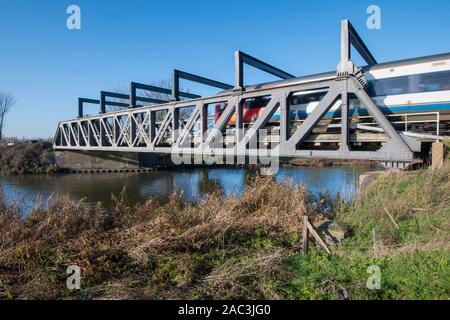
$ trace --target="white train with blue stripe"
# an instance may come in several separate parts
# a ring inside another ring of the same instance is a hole
[[[450,120],[450,53],[405,60],[378,64],[374,66],[363,68],[369,84],[369,94],[385,115],[393,116],[406,114],[425,121],[430,118],[430,114],[435,114],[444,130],[448,127]],[[318,105],[326,93],[327,89],[297,92],[293,94],[289,101],[289,110],[290,118],[300,121],[306,118]],[[313,81],[332,79],[336,76],[335,71],[316,75],[274,82],[253,86],[246,87],[247,92],[262,90],[280,87],[287,85],[307,83]],[[270,97],[261,97],[247,100],[244,104],[243,117],[244,123],[250,123],[262,113]],[[355,99],[350,96],[350,115],[357,118],[363,118],[368,115],[367,110]],[[339,99],[323,119],[339,117],[341,101]],[[217,121],[226,105],[217,105],[215,117]],[[276,123],[280,118],[279,110],[274,113],[269,123]],[[235,115],[230,120],[229,124],[234,125]]]

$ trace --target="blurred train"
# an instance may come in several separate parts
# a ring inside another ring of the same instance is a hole
[[[418,114],[417,117],[422,116],[426,119],[426,113],[438,112],[441,123],[450,122],[450,53],[418,58],[378,64],[374,66],[362,68],[369,83],[369,94],[385,115]],[[318,105],[327,92],[327,88],[322,89],[296,92],[288,99],[289,118],[299,121],[304,120]],[[335,71],[321,74],[246,87],[246,92],[270,89],[322,80],[334,79],[336,75]],[[244,124],[252,123],[260,115],[270,100],[270,96],[248,99],[243,102],[243,120]],[[350,116],[357,117],[369,115],[366,109],[354,96],[350,96]],[[341,101],[339,99],[326,115],[324,119],[328,118],[339,117]],[[222,103],[215,106],[214,118],[216,123],[226,107],[226,103]],[[279,108],[268,122],[274,124],[280,121],[280,111]],[[228,124],[233,126],[236,122],[236,112],[231,118]],[[225,91],[220,94],[229,93],[229,91]]]

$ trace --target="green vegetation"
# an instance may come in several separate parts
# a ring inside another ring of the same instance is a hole
[[[343,241],[331,258],[318,251],[307,257],[294,254],[290,262],[294,268],[295,279],[290,289],[291,298],[308,299],[337,299],[342,288],[349,292],[350,298],[359,299],[448,299],[450,294],[450,163],[448,160],[442,169],[435,170],[429,169],[416,173],[383,174],[367,190],[351,203],[340,206],[337,213],[337,220],[348,227],[351,231],[352,236]],[[368,290],[366,284],[369,274],[366,269],[373,264],[381,268],[381,290]]]
[[[0,201],[0,298],[8,299],[204,299],[340,299],[346,294],[352,299],[448,299],[450,294],[450,218],[450,160],[443,168],[435,170],[428,169],[417,173],[384,174],[352,203],[333,203],[335,219],[349,230],[350,236],[334,249],[331,257],[314,247],[308,256],[301,255],[301,215],[314,212],[313,219],[317,219],[324,214],[317,212],[304,187],[291,188],[267,178],[255,177],[242,198],[221,198],[218,191],[208,196],[198,205],[185,204],[175,194],[168,203],[162,204],[153,199],[132,207],[127,206],[126,198],[117,199],[116,207],[107,211],[101,205],[61,198],[48,207],[36,207],[30,216],[23,219],[17,206],[8,206]],[[66,268],[71,265],[80,265],[82,277],[81,290],[69,291],[66,287]],[[368,266],[377,265],[381,271],[381,290],[370,290],[365,286],[369,277]]]

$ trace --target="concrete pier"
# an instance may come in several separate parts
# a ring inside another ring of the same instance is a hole
[[[432,144],[432,168],[439,168],[443,166],[445,155],[445,146],[443,142],[436,142]]]

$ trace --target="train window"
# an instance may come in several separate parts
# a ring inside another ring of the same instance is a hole
[[[369,92],[371,96],[381,96],[428,92],[447,90],[450,90],[450,71],[444,71],[432,73],[423,74],[376,80],[370,81],[369,86]]]
[[[421,92],[439,91],[446,90],[450,90],[450,71],[444,71],[446,72],[442,72],[432,73],[420,75],[420,84],[419,84]]]
[[[321,91],[319,92],[310,93],[292,96],[291,105],[308,104],[313,102],[317,102],[321,101],[328,92],[326,91]]]
[[[395,77],[397,78],[392,78],[377,80],[371,82],[371,95],[376,96],[396,95],[408,93],[409,81],[408,77]]]
[[[261,108],[267,106],[271,98],[270,96],[262,96],[264,97],[249,98],[244,100],[243,105],[244,109],[248,109]]]

